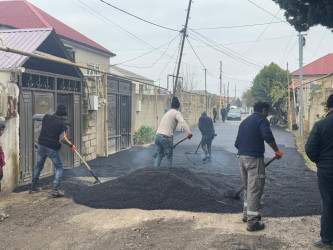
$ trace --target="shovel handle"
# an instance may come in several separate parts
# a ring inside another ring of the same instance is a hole
[[[74,151],[81,160],[89,170],[90,172],[91,170],[91,169],[84,159],[82,157],[77,151],[76,149],[75,151]]]

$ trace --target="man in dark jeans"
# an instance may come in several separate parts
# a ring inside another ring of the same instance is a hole
[[[205,156],[202,161],[207,161],[205,160],[211,161],[211,150],[212,140],[214,139],[215,133],[215,132],[212,120],[210,117],[208,117],[206,112],[202,112],[202,116],[199,119],[199,129],[202,135],[201,144],[201,146],[205,154]]]
[[[247,222],[247,231],[251,231],[263,230],[265,227],[261,219],[260,213],[259,213],[261,197],[263,193],[265,182],[265,169],[264,156],[265,148],[264,141],[273,149],[278,159],[282,158],[282,154],[279,150],[274,137],[270,128],[270,124],[266,118],[268,115],[270,105],[265,102],[257,102],[254,106],[254,113],[243,121],[240,125],[235,143],[235,146],[238,150],[238,156],[244,187],[243,222]]]
[[[55,168],[55,176],[53,188],[50,194],[54,197],[60,197],[64,196],[64,192],[60,190],[60,183],[62,179],[63,168],[64,168],[60,154],[61,142],[70,147],[71,151],[75,151],[76,147],[67,139],[67,126],[65,122],[67,119],[67,112],[65,106],[61,105],[58,105],[55,115],[43,114],[34,114],[33,119],[38,121],[42,121],[42,127],[40,135],[38,139],[38,156],[36,166],[34,171],[30,193],[40,192],[41,188],[38,187],[38,183],[41,171],[43,170],[45,162],[47,157],[50,158]]]
[[[331,94],[327,101],[328,114],[325,118],[317,122],[313,127],[305,147],[306,153],[311,161],[315,162],[317,167],[318,186],[321,195],[322,203],[321,229],[320,232],[321,240],[313,240],[313,245],[320,248],[333,249],[332,242],[333,244],[333,94]]]

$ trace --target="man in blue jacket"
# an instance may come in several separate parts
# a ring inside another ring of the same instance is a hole
[[[201,144],[201,146],[205,154],[205,156],[202,161],[207,161],[205,160],[211,161],[211,150],[212,140],[214,139],[215,133],[215,132],[212,120],[210,117],[208,117],[206,112],[202,112],[202,114],[200,118],[199,119],[199,129],[202,135]]]
[[[264,142],[266,142],[274,151],[277,157],[281,159],[282,155],[278,148],[271,130],[267,118],[270,106],[265,102],[257,102],[254,106],[254,113],[246,119],[240,124],[237,137],[235,142],[235,146],[238,150],[239,165],[240,165],[242,177],[244,184],[244,195],[243,218],[243,222],[247,222],[247,230],[252,231],[263,230],[265,226],[261,219],[259,211],[261,197],[264,189],[265,179],[265,168],[264,157],[265,147]]]
[[[327,101],[328,114],[325,118],[317,122],[313,127],[305,147],[306,153],[311,161],[315,162],[317,167],[318,186],[321,195],[322,203],[321,229],[320,232],[321,239],[313,242],[314,246],[321,248],[333,249],[332,242],[333,244],[333,94],[331,94]]]

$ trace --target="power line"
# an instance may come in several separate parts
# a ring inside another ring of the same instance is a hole
[[[285,22],[285,21],[275,16],[271,13],[266,10],[260,6],[256,4],[250,0],[248,0],[248,1],[257,7],[261,9],[267,13],[272,16],[274,16],[274,18],[276,18],[283,22]]]
[[[190,28],[193,30],[206,30],[217,29],[221,29],[238,28],[247,27],[256,26],[265,25],[270,23],[259,23],[257,24],[248,24],[242,25],[226,26],[217,27],[203,28]],[[287,21],[281,21],[279,22],[272,22],[275,23],[287,23]]]
[[[220,46],[213,43],[208,39],[208,41],[208,42],[204,41],[199,38],[194,34],[192,32],[192,36],[196,37],[195,38],[191,37],[189,37],[200,42],[213,49],[214,50],[218,51],[224,54],[241,63],[245,64],[250,67],[256,68],[257,69],[261,69],[261,66],[257,64],[247,61],[241,57],[233,54],[231,52],[225,51],[230,49],[226,48],[225,49],[227,50],[224,50],[219,48]],[[209,44],[212,43],[214,45]],[[199,34],[201,35],[200,32]],[[206,39],[207,41],[207,38],[205,38]],[[224,48],[223,45],[222,47]],[[196,32],[195,30],[194,32]],[[210,43],[208,43],[209,41]],[[196,38],[198,39],[195,39]]]
[[[105,1],[101,0],[99,1],[104,2],[102,3],[106,4],[118,10],[127,14],[140,20],[153,25],[158,27],[163,28],[165,29],[174,31],[179,32],[178,30],[166,27],[152,22],[146,20],[135,15],[121,9]]]
[[[292,38],[295,30],[293,28],[292,33],[290,37],[289,41],[283,54],[283,57],[281,58],[280,67],[283,62],[285,58],[285,55],[290,44]]]
[[[89,6],[79,0],[78,1],[82,4],[88,8],[89,9],[86,9],[76,3],[72,0],[71,0],[72,2],[89,13],[97,18],[104,23],[108,24],[108,25],[112,24],[124,31],[130,35],[129,37],[133,39],[133,37],[135,38],[134,40],[138,42],[138,41],[142,44],[143,44],[147,47],[155,49],[155,47],[151,45],[135,35],[123,28],[119,25],[112,21],[108,18],[98,12]],[[182,62],[185,64],[192,67],[196,68],[198,67],[189,64],[185,62]],[[96,15],[89,10],[92,10],[99,15],[99,16]],[[161,50],[157,49],[156,49],[158,51],[162,54],[164,53]],[[100,16],[102,17],[108,21],[108,22],[107,22],[99,17]],[[170,55],[166,54],[167,57],[172,58]],[[108,23],[109,21],[110,23]],[[138,40],[135,40],[136,39]]]
[[[205,66],[197,54],[192,45],[187,36],[186,38],[187,40],[190,45],[190,46],[192,49],[197,58],[205,70],[207,68]]]
[[[178,37],[179,37],[179,33],[177,36],[170,41],[156,48],[155,48],[152,50],[141,55],[131,59],[125,61],[120,63],[113,64],[112,66],[121,65],[128,62],[132,61],[145,56],[148,54],[152,53],[152,52],[161,48],[165,46],[166,45],[168,45],[167,50],[163,52],[161,56],[157,61],[161,59],[160,58],[164,56],[164,55],[168,49],[171,43]]]

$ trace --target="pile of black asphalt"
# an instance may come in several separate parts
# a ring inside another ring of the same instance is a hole
[[[79,192],[74,195],[75,202],[84,205],[95,208],[114,209],[136,208],[148,210],[163,209],[183,210],[187,211],[204,212],[206,211],[224,213],[231,213],[240,210],[239,201],[225,199],[221,191],[224,190],[213,185],[208,178],[205,178],[185,168],[171,167],[162,167],[158,168],[150,167],[140,169],[123,177],[102,183],[89,188],[84,192]]]

